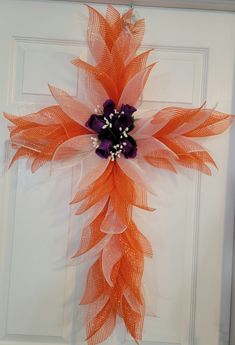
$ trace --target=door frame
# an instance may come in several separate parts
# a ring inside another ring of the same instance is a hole
[[[230,11],[235,12],[235,0],[225,0],[221,1],[215,0],[196,0],[198,1],[192,0],[132,0],[103,0],[99,1],[95,0],[88,0],[87,3],[101,3],[106,4],[111,3],[109,4],[127,5],[131,6],[132,5],[145,6],[160,7],[179,8],[186,9],[209,10],[226,11]],[[69,0],[72,2],[78,2],[85,3],[81,0]],[[52,0],[55,1],[67,1],[65,0]]]

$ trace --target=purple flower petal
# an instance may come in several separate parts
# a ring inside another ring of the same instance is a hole
[[[124,112],[125,115],[130,116],[135,112],[138,110],[134,107],[127,104],[124,105],[124,103],[121,107],[120,112]]]
[[[102,141],[99,146],[96,150],[96,154],[100,156],[102,158],[108,158],[108,157],[113,146],[113,144],[112,140],[106,139],[102,140]]]
[[[112,113],[114,113],[115,105],[114,101],[110,99],[109,99],[105,101],[103,105],[103,112],[105,117],[107,117]]]
[[[124,145],[123,151],[123,155],[124,153],[125,158],[135,158],[137,154],[137,146],[135,140],[132,138],[130,137],[124,141],[123,142],[123,147]]]
[[[102,131],[103,127],[105,124],[105,122],[102,116],[93,114],[93,116],[92,114],[86,123],[86,126],[91,129],[95,131],[96,133],[100,133]]]
[[[125,128],[131,128],[133,124],[134,121],[132,116],[127,116],[124,114],[125,115],[120,115],[120,117],[119,117],[114,121],[113,126],[117,132],[121,132],[125,130],[127,129]],[[120,129],[121,127],[121,131]]]

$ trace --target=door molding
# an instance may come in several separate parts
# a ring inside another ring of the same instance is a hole
[[[129,5],[146,6],[174,8],[192,9],[205,10],[230,11],[235,12],[235,0],[222,0],[224,1],[216,0],[196,0],[198,1],[192,0],[100,0],[102,1],[96,0],[87,0],[85,2],[90,3],[100,3],[107,4],[109,3],[119,5]],[[75,2],[79,2],[84,3],[85,1],[77,0],[69,0]],[[66,1],[64,0],[52,0],[55,1]]]

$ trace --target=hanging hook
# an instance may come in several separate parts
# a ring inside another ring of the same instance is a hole
[[[139,16],[137,11],[135,7],[134,9],[134,4],[133,3],[129,3],[129,6],[132,11],[133,9],[132,20],[134,23],[138,20],[138,18]]]

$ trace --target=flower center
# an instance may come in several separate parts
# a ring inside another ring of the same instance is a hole
[[[86,126],[94,131],[98,134],[98,137],[92,137],[91,139],[94,146],[96,150],[96,154],[103,158],[108,158],[113,161],[118,158],[122,155],[126,158],[135,158],[137,153],[137,146],[136,142],[133,137],[129,133],[135,128],[133,114],[136,110],[135,108],[127,104],[122,106],[119,111],[116,109],[115,104],[112,100],[107,100],[103,105],[103,111],[98,106],[96,110],[97,114],[92,114],[88,120]]]

